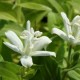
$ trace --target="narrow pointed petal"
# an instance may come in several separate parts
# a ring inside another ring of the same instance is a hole
[[[67,19],[67,15],[63,12],[61,12],[61,15],[63,19],[64,24],[66,31],[67,35],[72,34],[71,28],[71,24],[68,18]]]
[[[11,49],[16,52],[21,53],[21,52],[16,46],[11,44],[8,42],[3,42],[5,45]]]
[[[80,45],[80,41],[76,41],[75,39],[74,44],[75,45]]]
[[[30,31],[31,31],[31,34],[34,34],[34,29],[32,27]]]
[[[73,44],[74,44],[74,40],[75,40],[74,36],[70,35],[69,36],[69,42]]]
[[[78,33],[79,31],[80,33],[80,16],[75,16],[77,17],[73,17],[75,18],[73,19],[71,24],[72,26],[72,31],[74,36],[76,37]]]
[[[13,44],[19,48],[21,51],[23,49],[23,45],[21,41],[16,34],[17,33],[15,33],[12,31],[8,31],[6,32],[5,33],[6,37],[10,40],[12,44]]]
[[[26,56],[22,56],[20,60],[22,65],[27,68],[32,66],[33,64],[32,57],[28,56],[24,55]]]
[[[34,50],[37,51],[35,50],[40,50],[45,47],[50,43],[52,42],[48,37],[44,36],[43,36],[39,38],[34,42],[33,46],[34,45],[33,51]]]
[[[78,42],[80,41],[80,31],[78,31],[75,37],[75,41]],[[80,30],[80,29],[79,28],[79,30]]]
[[[80,24],[80,16],[78,15],[75,17],[74,18],[71,23],[72,23],[73,26],[76,22],[77,23]]]
[[[29,32],[30,30],[30,21],[28,19],[26,26],[27,24],[26,28]]]
[[[52,56],[56,57],[56,53],[55,52],[43,51],[35,51],[30,55],[33,56]]]
[[[52,31],[53,34],[56,34],[64,40],[66,40],[67,42],[68,38],[68,37],[64,32],[57,28],[53,28]]]

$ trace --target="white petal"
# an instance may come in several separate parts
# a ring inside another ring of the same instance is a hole
[[[11,44],[8,42],[3,42],[5,45],[11,49],[16,52],[21,53],[21,52],[16,46]]]
[[[68,38],[68,37],[64,32],[57,28],[53,28],[52,31],[52,33],[56,34],[64,40],[66,40],[67,42]]]
[[[36,37],[40,37],[42,34],[43,33],[39,31],[35,31],[34,36]]]
[[[27,68],[32,66],[33,64],[32,57],[28,56],[22,56],[20,60],[22,65]]]
[[[76,39],[80,41],[80,31],[78,31],[76,36],[75,37]]]
[[[74,18],[71,23],[72,23],[73,26],[75,23],[80,23],[80,16],[78,15],[75,17]]]
[[[72,31],[74,36],[76,37],[77,35],[80,31],[80,16],[75,16],[77,17],[73,17],[75,18],[73,19],[71,24],[72,26]]]
[[[25,30],[21,33],[21,36],[19,36],[23,39],[26,39],[28,34],[28,32],[29,31]]]
[[[80,45],[80,41],[76,41],[75,39],[74,45]]]
[[[6,37],[13,43],[11,44],[13,44],[19,48],[21,51],[23,49],[23,45],[21,41],[16,34],[17,33],[15,33],[12,31],[9,31],[5,32]]]
[[[33,33],[34,35],[34,29],[32,27],[30,31],[32,35]]]
[[[34,45],[33,51],[34,50],[37,51],[35,50],[40,50],[45,47],[50,43],[52,42],[48,37],[44,36],[43,36],[39,38],[34,42],[33,46]]]
[[[26,25],[28,25],[26,27],[29,32],[30,30],[30,21],[28,20]]]
[[[64,24],[66,31],[67,35],[72,34],[71,28],[71,24],[68,18],[67,19],[67,15],[63,12],[61,12],[61,15],[63,19]]]
[[[73,44],[75,39],[72,35],[69,35],[69,42]]]
[[[56,58],[56,53],[55,52],[43,51],[35,51],[30,55],[33,56],[55,56]]]

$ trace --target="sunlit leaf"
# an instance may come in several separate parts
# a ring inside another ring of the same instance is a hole
[[[0,55],[0,62],[4,61],[3,57]]]
[[[75,71],[76,70],[72,70],[68,72],[68,76],[73,79],[76,80],[80,80],[80,74]]]
[[[10,14],[5,12],[0,12],[0,19],[1,19],[9,21],[17,22],[16,18]]]
[[[22,3],[18,5],[24,8],[27,8],[37,10],[39,11],[40,10],[52,11],[50,10],[52,9],[47,6],[40,4],[29,2],[25,3]]]

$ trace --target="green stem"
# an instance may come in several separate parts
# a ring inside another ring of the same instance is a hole
[[[70,67],[71,55],[72,46],[70,44],[69,48],[68,59],[68,67]]]
[[[67,73],[68,72],[64,72],[62,78],[62,80],[65,80]]]
[[[24,79],[26,68],[22,66],[21,71],[21,79],[19,80],[26,80]]]
[[[68,61],[67,59],[68,63],[67,66],[68,64],[67,68],[69,68],[70,67],[71,55],[72,46],[70,44],[68,54]],[[64,71],[66,72],[63,72],[62,80],[65,80],[66,76],[68,71]]]

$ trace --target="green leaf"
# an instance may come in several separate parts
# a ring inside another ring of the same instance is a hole
[[[61,8],[61,4],[60,6],[59,3],[55,0],[48,0],[51,5],[60,13],[63,11],[64,11],[62,7]]]
[[[48,16],[48,27],[51,32],[52,28],[58,24],[58,26],[61,22],[60,15],[57,13],[55,13],[51,11],[52,12],[49,12],[47,16]]]
[[[14,2],[14,0],[0,0],[0,2],[6,3],[10,3],[10,4]]]
[[[45,11],[43,12],[39,12],[37,15],[36,19],[36,23],[40,22],[41,19],[43,19],[43,17],[49,12]]]
[[[19,80],[17,76],[13,73],[4,68],[1,68],[0,66],[0,75],[3,77],[7,77],[12,80]]]
[[[48,57],[50,56],[46,57],[40,57],[42,56],[38,57],[33,57],[34,63],[38,64],[39,66],[38,70],[36,74],[33,78],[30,79],[33,80],[52,80],[50,79],[55,80],[60,80],[58,75],[58,77],[56,77],[57,75],[57,64],[54,59],[53,57]],[[55,73],[56,73],[56,74],[55,75]]]
[[[31,21],[31,25],[35,28],[36,25],[36,29],[39,29],[40,26],[38,25],[39,23],[44,17],[45,16],[47,15],[48,11],[39,11],[31,10],[27,10],[25,13],[26,16],[25,16],[27,20],[30,20]],[[32,17],[32,15],[33,15],[33,16]],[[35,23],[36,23],[36,24],[35,25]]]
[[[79,73],[80,75],[80,66],[79,68],[75,68],[75,71]]]
[[[80,74],[75,71],[76,70],[72,70],[68,72],[68,76],[73,79],[76,80],[80,80]]]
[[[17,33],[17,34],[21,34],[21,33],[23,30],[23,28],[18,25],[14,23],[9,23],[5,25],[0,31],[0,36],[4,36],[4,33],[9,30],[11,30]]]
[[[4,60],[1,54],[0,56],[0,62],[4,61]]]
[[[6,20],[9,21],[17,22],[16,18],[14,17],[10,14],[6,12],[0,12],[0,19]]]
[[[48,15],[48,26],[50,27],[54,24],[56,23],[56,14],[53,12],[49,12]]]
[[[18,73],[20,70],[20,66],[10,62],[4,61],[5,62],[0,62],[0,67],[2,67],[3,69],[3,67],[10,71],[12,71],[14,73]]]
[[[0,62],[0,75],[2,78],[2,80],[19,80],[19,75],[20,67],[18,65],[8,62]]]
[[[80,9],[79,4],[80,6],[80,0],[72,0],[67,2],[72,5],[73,8],[75,13],[80,14]]]
[[[50,11],[52,11],[50,10],[52,9],[47,6],[41,4],[29,2],[25,3],[22,3],[18,5],[24,8],[32,9],[36,10],[40,11],[38,10]]]

